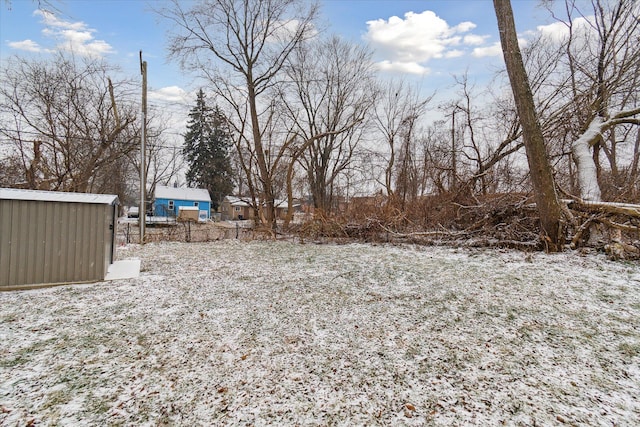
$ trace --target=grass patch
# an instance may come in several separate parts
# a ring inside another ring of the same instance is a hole
[[[640,343],[632,343],[624,342],[618,345],[618,351],[624,355],[630,358],[636,357],[640,356]]]
[[[0,361],[0,367],[4,367],[9,368],[28,363],[36,353],[43,350],[58,339],[54,338],[50,338],[48,339],[36,342],[15,352],[8,351],[8,357],[3,357]]]
[[[71,401],[72,397],[67,389],[59,389],[49,392],[46,396],[45,401],[43,404],[43,409],[51,408],[57,406],[66,404]]]

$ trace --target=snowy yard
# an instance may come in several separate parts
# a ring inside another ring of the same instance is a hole
[[[259,425],[554,425],[564,423],[586,425],[636,425],[640,417],[640,264],[608,262],[601,256],[527,254],[510,251],[363,245],[299,245],[290,243],[221,241],[213,243],[133,245],[119,249],[118,258],[138,257],[143,261],[140,278],[31,291],[0,293],[0,425]]]

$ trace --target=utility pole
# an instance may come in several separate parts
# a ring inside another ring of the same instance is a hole
[[[145,240],[146,210],[146,175],[145,171],[146,165],[145,159],[146,147],[146,127],[147,105],[147,62],[142,60],[142,51],[140,51],[140,62],[142,78],[142,104],[141,111],[142,115],[141,138],[140,161],[140,197],[139,218],[140,244],[144,244]]]
[[[452,156],[451,163],[451,168],[450,191],[455,191],[457,186],[457,158],[456,129],[455,116],[457,111],[464,111],[464,109],[458,105],[454,104],[452,112],[451,139]]]

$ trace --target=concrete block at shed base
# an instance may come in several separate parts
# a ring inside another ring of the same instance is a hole
[[[108,267],[108,271],[105,280],[114,280],[134,278],[139,277],[141,261],[138,259],[131,259],[129,260],[120,260],[115,262]]]

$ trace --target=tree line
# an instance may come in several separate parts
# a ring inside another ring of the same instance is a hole
[[[189,184],[207,186],[218,204],[225,193],[235,192],[249,200],[258,221],[268,229],[276,230],[276,201],[287,200],[291,213],[294,197],[307,197],[317,215],[330,216],[340,213],[342,202],[356,196],[382,194],[388,204],[401,211],[427,197],[447,195],[447,203],[467,204],[495,194],[531,194],[537,205],[542,234],[552,249],[563,246],[567,224],[576,219],[564,208],[563,199],[633,203],[639,202],[640,134],[638,130],[639,27],[638,8],[633,0],[541,1],[562,31],[550,35],[543,32],[523,47],[518,46],[509,0],[494,0],[507,70],[485,87],[480,87],[465,74],[454,76],[455,96],[439,105],[405,80],[382,80],[373,64],[371,49],[317,30],[319,4],[298,0],[205,0],[187,4],[177,1],[155,12],[173,27],[169,37],[169,57],[205,82],[192,110],[183,151]],[[134,82],[110,80],[111,66],[99,61],[81,61],[61,55],[50,62],[13,58],[3,70],[1,132],[4,151],[0,184],[32,188],[129,194],[132,176],[138,167],[135,150],[140,136]],[[157,152],[145,167],[153,171],[148,187],[174,179],[181,165],[174,152],[166,150],[161,118],[151,119],[150,150]],[[212,117],[209,146],[194,143],[197,109]],[[441,119],[430,120],[435,109]],[[204,105],[205,93],[212,105]]]
[[[118,79],[119,69],[102,60],[94,58],[77,58],[70,54],[58,53],[53,58],[30,59],[13,56],[2,69],[2,84],[0,88],[0,186],[44,190],[117,194],[123,204],[134,204],[139,187],[140,155],[140,109],[139,84],[131,79]],[[149,177],[148,190],[151,194],[156,184],[168,182],[176,176],[183,163],[169,146],[164,119],[157,113],[149,119],[147,136],[148,146],[145,168]]]

